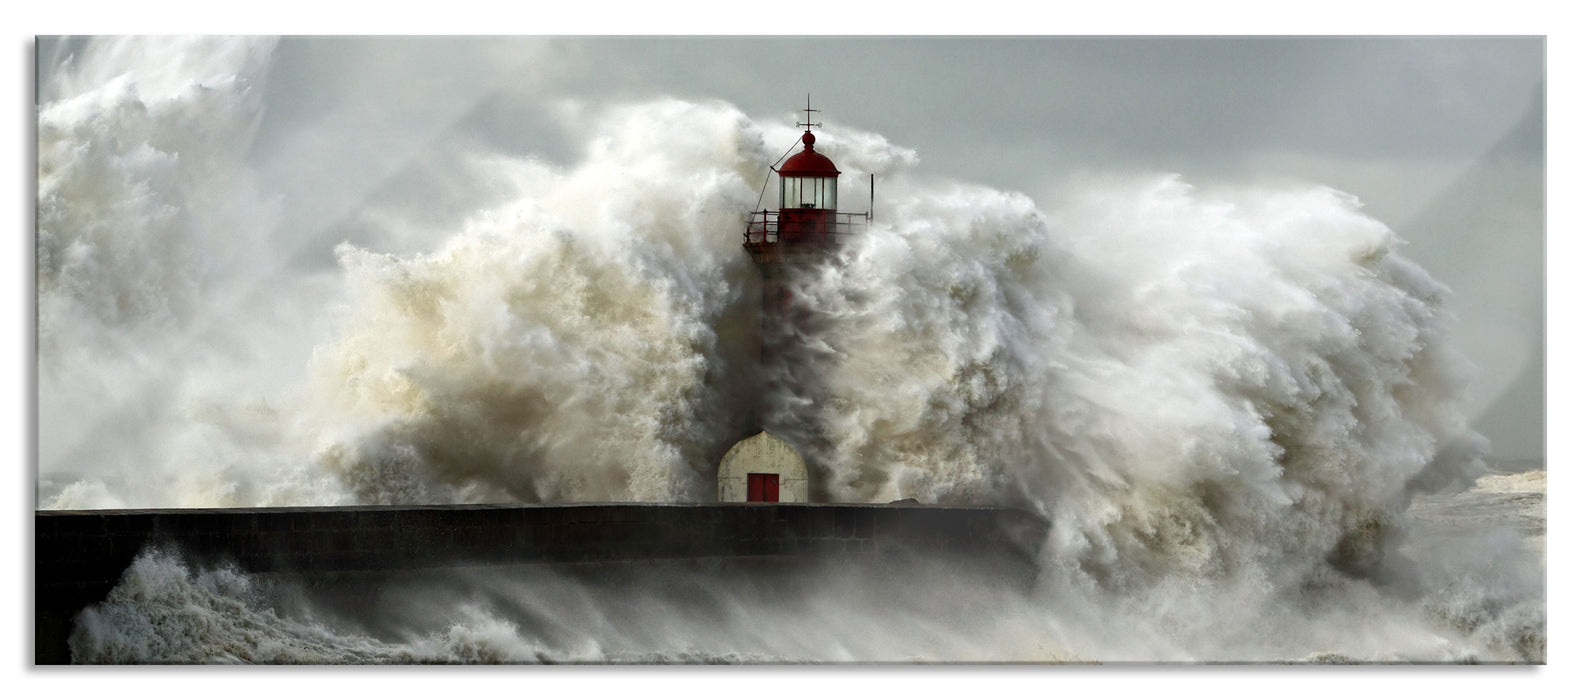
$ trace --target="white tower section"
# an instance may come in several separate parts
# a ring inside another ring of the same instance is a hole
[[[737,443],[722,458],[718,473],[718,502],[789,502],[804,503],[808,501],[808,473],[805,463],[796,450],[786,441],[765,431]]]

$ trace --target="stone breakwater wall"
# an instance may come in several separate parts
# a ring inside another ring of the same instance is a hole
[[[68,663],[66,643],[76,612],[103,599],[135,557],[149,546],[173,546],[195,563],[229,563],[247,572],[330,580],[348,576],[366,579],[418,569],[534,563],[584,564],[654,560],[710,560],[727,567],[765,560],[785,565],[800,558],[853,557],[866,559],[939,553],[1020,576],[1032,576],[1034,557],[1049,527],[1046,521],[1027,511],[985,507],[949,507],[909,504],[629,504],[405,506],[57,511],[35,511],[35,663]]]

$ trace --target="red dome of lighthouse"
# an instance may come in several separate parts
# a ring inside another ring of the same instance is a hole
[[[814,135],[809,131],[802,136],[804,150],[786,160],[783,166],[776,171],[781,175],[786,176],[817,177],[832,177],[839,176],[840,172],[829,158],[813,150],[815,139]]]

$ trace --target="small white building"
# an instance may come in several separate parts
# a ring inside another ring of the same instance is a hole
[[[736,502],[789,502],[804,503],[808,501],[808,473],[805,463],[796,450],[785,440],[764,431],[735,444],[722,458],[718,472],[718,500],[723,503]]]

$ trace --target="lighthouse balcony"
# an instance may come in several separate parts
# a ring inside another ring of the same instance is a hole
[[[819,209],[789,209],[780,211],[766,210],[754,212],[750,215],[744,235],[744,246],[751,250],[756,248],[804,244],[820,246],[840,245],[846,236],[862,233],[867,228],[870,218],[867,213],[840,212]]]

